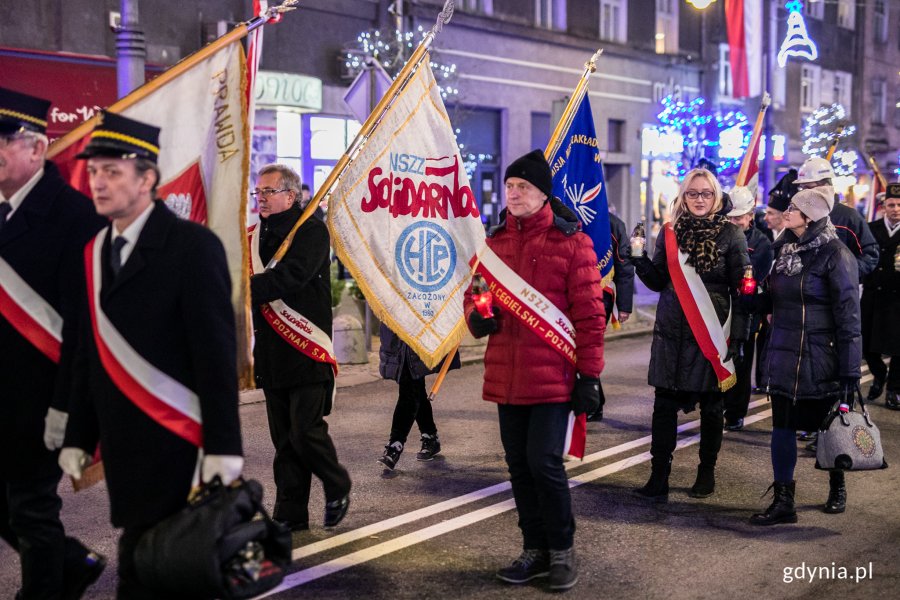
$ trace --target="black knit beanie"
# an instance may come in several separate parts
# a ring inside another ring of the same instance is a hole
[[[550,167],[541,149],[537,149],[519,158],[509,165],[505,173],[504,182],[511,177],[517,177],[526,180],[537,188],[549,198],[552,196],[552,177]]]
[[[769,199],[768,206],[774,209],[782,212],[786,210],[792,198],[800,189],[794,182],[798,177],[798,171],[795,169],[790,169],[775,185],[769,193]]]

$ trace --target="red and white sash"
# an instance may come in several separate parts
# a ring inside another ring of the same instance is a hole
[[[730,332],[731,320],[731,310],[724,325],[720,325],[716,311],[708,292],[695,269],[686,263],[687,255],[679,250],[673,228],[669,222],[665,227],[666,258],[674,289],[692,332],[704,356],[710,363],[715,373],[721,392],[730,389],[736,382],[735,368],[732,361],[723,362],[722,358],[726,355],[728,347],[727,338]]]
[[[28,284],[6,261],[0,258],[0,312],[15,329],[49,359],[55,363],[59,363],[61,346],[63,319],[51,305],[32,288]]]
[[[262,315],[277,334],[295,349],[311,359],[330,364],[336,377],[338,373],[338,365],[334,355],[333,343],[330,335],[316,325],[311,321],[279,299],[260,306]],[[265,269],[259,256],[259,227],[255,225],[250,228],[249,234],[251,250],[251,258],[250,273],[263,273]]]
[[[483,276],[493,296],[495,303],[502,306],[524,326],[535,334],[574,366],[576,362],[576,346],[574,337],[575,329],[568,316],[532,285],[524,280],[514,271],[489,247],[485,247],[476,270]],[[576,416],[570,411],[564,455],[580,459],[584,457],[586,441],[586,414]]]
[[[202,447],[202,424],[199,398],[195,393],[173,378],[152,365],[134,349],[110,321],[101,308],[100,295],[102,284],[101,250],[108,226],[88,243],[85,249],[85,262],[90,313],[94,336],[101,362],[110,378],[124,395],[153,420],[173,433],[198,447]]]

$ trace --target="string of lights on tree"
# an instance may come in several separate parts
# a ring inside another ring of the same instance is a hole
[[[417,45],[417,38],[424,38],[426,32],[420,25],[416,31],[402,31],[396,28],[390,31],[370,30],[360,33],[355,42],[343,48],[344,64],[348,76],[355,78],[358,73],[365,68],[367,58],[376,59],[393,79],[397,75]],[[432,49],[430,64],[442,97],[446,100],[458,96],[459,92],[457,85],[457,68],[455,63],[446,64],[436,59],[438,53]]]
[[[703,97],[696,98],[687,103],[675,99],[670,95],[662,100],[662,111],[657,115],[660,125],[657,129],[663,135],[680,135],[682,140],[682,153],[673,157],[677,164],[672,174],[681,178],[704,157],[716,165],[720,177],[728,178],[736,174],[749,144],[752,128],[747,116],[739,110],[707,112],[706,101]]]
[[[833,104],[829,106],[822,106],[811,113],[805,121],[803,132],[804,143],[802,149],[803,153],[810,156],[826,156],[829,149],[834,140],[838,139],[838,145],[831,162],[837,176],[849,176],[855,174],[858,165],[859,155],[851,146],[851,137],[856,133],[856,127],[846,122],[846,109],[840,104]]]

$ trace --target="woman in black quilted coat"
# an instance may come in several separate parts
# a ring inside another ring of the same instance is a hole
[[[676,445],[677,411],[692,412],[699,403],[701,422],[700,461],[696,480],[689,494],[694,497],[706,497],[712,494],[715,486],[714,469],[722,440],[723,420],[723,390],[709,361],[704,357],[691,329],[673,286],[667,263],[665,235],[661,232],[657,240],[656,248],[652,261],[644,254],[634,259],[636,273],[649,289],[660,292],[652,343],[648,382],[656,388],[652,420],[651,475],[646,485],[636,490],[637,494],[659,502],[668,500],[668,482],[672,457]],[[714,175],[703,169],[694,169],[685,176],[673,207],[672,225],[679,250],[687,254],[687,263],[697,271],[717,313],[719,323],[724,325],[731,311],[730,344],[724,362],[740,353],[740,344],[747,339],[747,315],[744,305],[735,301],[745,267],[750,264],[745,237],[742,231],[719,213],[722,206],[722,190]]]
[[[798,192],[784,212],[786,230],[774,245],[776,260],[766,285],[772,313],[763,382],[772,401],[773,424],[771,455],[774,477],[774,501],[764,513],[753,515],[751,523],[761,525],[796,522],[794,470],[797,458],[796,430],[817,431],[836,399],[859,384],[861,358],[861,332],[857,261],[837,236],[829,217],[834,201],[832,193],[816,188]],[[844,513],[846,500],[843,470],[830,471],[830,492],[824,509],[826,513]]]

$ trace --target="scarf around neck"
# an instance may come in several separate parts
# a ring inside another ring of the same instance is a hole
[[[826,217],[827,221],[819,232],[812,232],[814,236],[809,239],[802,239],[808,234],[809,230],[797,241],[784,244],[775,264],[775,272],[788,276],[794,276],[800,273],[804,267],[801,257],[801,253],[817,249],[832,240],[837,238],[836,230],[828,217]]]
[[[707,218],[699,218],[686,214],[675,223],[674,230],[678,247],[682,251],[687,255],[687,264],[693,267],[700,275],[710,272],[715,266],[721,254],[720,250],[715,240],[728,221],[724,216],[717,214]]]

